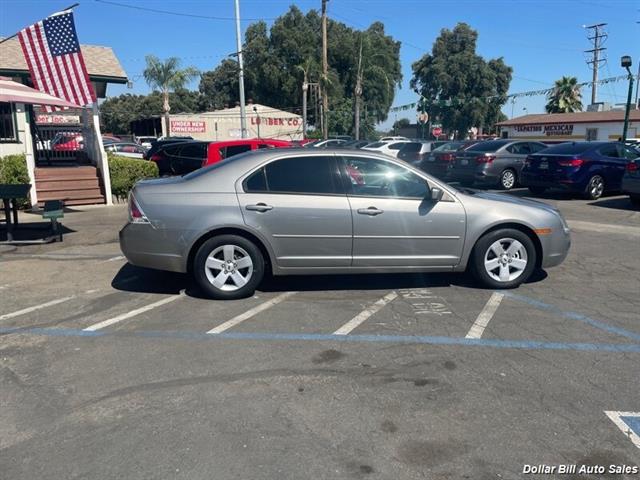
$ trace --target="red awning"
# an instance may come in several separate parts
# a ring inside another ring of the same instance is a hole
[[[53,96],[14,81],[6,77],[0,77],[0,102],[21,103],[26,104],[43,105],[74,108],[80,108],[79,106],[62,99]]]

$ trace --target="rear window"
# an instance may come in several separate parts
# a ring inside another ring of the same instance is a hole
[[[486,141],[480,142],[469,149],[474,151],[481,152],[494,152],[506,145],[509,141],[497,140],[490,141]]]
[[[432,151],[456,151],[459,147],[463,145],[462,143],[458,142],[450,142],[439,146]]]
[[[401,149],[402,152],[407,153],[411,153],[418,152],[421,150],[422,144],[417,142],[412,142],[408,143],[404,143]]]
[[[564,143],[548,147],[544,151],[544,155],[558,155],[577,154],[582,153],[594,147],[593,143],[585,142],[573,142],[571,143]]]

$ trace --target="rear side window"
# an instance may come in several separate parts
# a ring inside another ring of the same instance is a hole
[[[574,143],[576,142],[569,142],[551,146],[545,150],[544,154],[553,155],[566,155],[579,154],[584,152],[594,147],[594,145],[588,142]]]
[[[412,142],[408,143],[404,143],[401,149],[402,152],[407,153],[415,153],[420,151],[422,147],[422,143],[415,142]],[[388,148],[392,148],[391,146]]]
[[[166,154],[175,156],[178,155],[184,146],[183,144],[170,144],[164,147],[161,147],[161,150]]]
[[[528,143],[517,143],[512,145],[511,145],[506,149],[509,153],[516,154],[527,154],[531,153],[531,151]]]
[[[400,150],[406,142],[399,142],[397,143],[393,143],[388,146],[389,149],[392,150]]]
[[[619,158],[617,146],[614,144],[610,144],[600,147],[598,150],[599,153],[604,156],[614,158]]]
[[[548,147],[547,145],[538,143],[529,143],[529,146],[531,150],[531,153],[536,153]]]
[[[222,158],[226,158],[246,152],[251,151],[251,147],[250,143],[245,145],[236,145],[228,146],[225,148],[221,149]]]
[[[186,144],[188,145],[183,145],[180,151],[180,156],[186,157],[197,158],[206,158],[206,144]]]
[[[245,185],[245,191],[250,192],[262,192],[267,191],[267,187],[265,175],[264,168],[262,168],[254,173],[246,180]]]
[[[274,161],[265,167],[266,187],[271,192],[314,194],[332,194],[337,192],[334,180],[334,174],[332,170],[333,158],[324,156],[288,158]]]

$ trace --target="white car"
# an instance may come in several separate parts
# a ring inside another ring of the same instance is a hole
[[[399,151],[405,144],[410,143],[408,139],[403,140],[389,141],[380,141],[369,144],[362,148],[363,150],[367,150],[379,152],[397,158]]]
[[[125,142],[115,142],[113,143],[105,144],[104,146],[105,150],[119,156],[139,159],[143,159],[147,149],[142,146],[135,143]]]
[[[151,146],[152,142],[156,140],[156,137],[152,136],[141,136],[135,138],[136,142],[142,146],[148,149],[152,147]]]
[[[391,141],[406,140],[410,140],[406,137],[402,136],[386,136],[388,137],[383,137],[379,140],[382,141]]]

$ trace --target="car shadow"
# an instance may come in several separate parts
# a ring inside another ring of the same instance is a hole
[[[262,292],[313,291],[380,290],[427,288],[455,286],[478,290],[490,290],[480,285],[467,273],[401,273],[394,274],[319,275],[266,276],[256,290]],[[129,292],[176,295],[183,291],[188,296],[196,298],[207,298],[198,287],[190,275],[143,268],[125,264],[112,280],[111,285],[114,289]],[[526,283],[536,283],[548,277],[546,272],[540,270],[535,272]]]
[[[619,210],[636,211],[640,210],[640,208],[633,206],[628,196],[620,197],[606,199],[602,199],[595,201],[589,203],[588,205]]]

